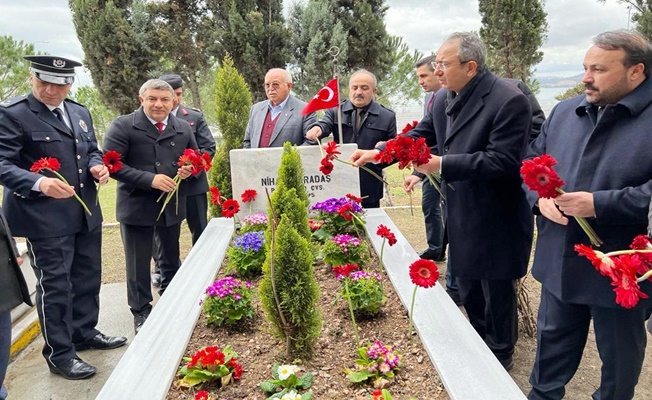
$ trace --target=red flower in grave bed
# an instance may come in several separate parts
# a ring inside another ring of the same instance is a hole
[[[222,200],[221,195],[218,188],[216,187],[210,187],[209,190],[211,194],[211,202],[212,204],[217,206],[222,204]]]
[[[324,221],[316,221],[311,219],[307,222],[309,223],[310,230],[314,232],[320,229],[324,223]]]
[[[321,160],[321,165],[318,169],[325,175],[329,175],[333,170],[334,166],[332,162],[326,158],[325,158]]]
[[[236,200],[232,199],[227,199],[229,200],[225,200],[222,204],[222,210],[221,215],[224,217],[229,218],[233,217],[239,212],[240,208],[239,204]]]
[[[208,400],[209,398],[209,394],[207,391],[203,390],[196,392],[194,399],[197,400]]]
[[[353,272],[358,270],[360,265],[356,264],[344,264],[346,265],[336,266],[333,267],[333,271],[336,277],[341,275],[342,276],[347,277]]]
[[[541,198],[555,198],[560,194],[557,189],[562,187],[565,183],[554,170],[552,167],[557,163],[553,157],[547,154],[544,154],[535,158],[523,161],[520,171],[524,182],[530,190],[536,191]]]
[[[248,189],[244,191],[241,196],[243,202],[247,203],[248,202],[254,201],[257,194],[257,191],[253,189]]]
[[[435,285],[440,275],[436,264],[434,261],[425,259],[420,259],[409,265],[409,271],[410,277],[413,283],[421,287],[428,288]]]
[[[349,193],[348,193],[344,196],[350,200],[355,202],[359,204],[362,202],[362,198]]]
[[[615,267],[616,272],[612,282],[616,296],[616,303],[626,308],[631,308],[635,307],[640,299],[649,297],[645,293],[641,291],[637,280],[636,273],[641,268],[642,260],[635,254],[633,255],[625,254],[614,259]]]
[[[41,172],[46,169],[56,172],[60,169],[60,163],[57,158],[51,157],[46,157],[42,158],[33,163],[29,170],[37,174]]]
[[[123,168],[123,164],[121,161],[121,155],[118,151],[111,150],[103,154],[103,162],[109,171],[110,174],[113,174],[119,171]]]
[[[390,229],[384,225],[380,224],[378,227],[377,231],[377,235],[387,240],[389,245],[392,246],[398,242],[394,233],[392,233]]]
[[[232,358],[229,362],[229,367],[233,369],[233,378],[238,380],[241,379],[243,372],[243,367],[238,363],[236,358]]]

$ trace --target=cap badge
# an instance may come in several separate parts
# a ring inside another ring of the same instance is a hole
[[[63,60],[59,59],[54,59],[53,62],[53,66],[57,68],[64,68],[66,64],[67,63]]]
[[[80,120],[79,123],[79,124],[83,131],[87,133],[88,131],[88,127],[84,120]]]

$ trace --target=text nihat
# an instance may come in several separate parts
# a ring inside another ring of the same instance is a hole
[[[181,76],[180,76],[176,74],[167,74],[159,77],[159,79],[164,81],[166,82],[175,90],[183,86],[183,82]]]
[[[79,67],[83,65],[80,62],[61,57],[46,55],[29,55],[22,57],[30,62],[30,69],[38,79],[45,82],[63,85],[71,84],[74,82],[75,72],[75,67]]]

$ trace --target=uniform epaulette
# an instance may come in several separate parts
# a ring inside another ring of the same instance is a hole
[[[20,95],[22,96],[17,96],[9,99],[3,100],[0,104],[1,107],[10,107],[21,102],[26,100],[27,99],[27,95]]]
[[[67,98],[63,101],[67,101],[73,103],[82,107],[87,108],[87,107],[82,104],[75,101],[69,98]]]

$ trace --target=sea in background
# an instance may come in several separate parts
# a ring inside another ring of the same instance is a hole
[[[557,87],[540,87],[539,91],[536,95],[537,100],[541,106],[546,116],[547,117],[552,109],[558,102],[554,97],[572,87],[573,86],[559,86]],[[423,116],[423,105],[416,104],[404,108],[396,109],[397,119],[397,126],[400,132],[406,124],[416,120],[419,121]]]

